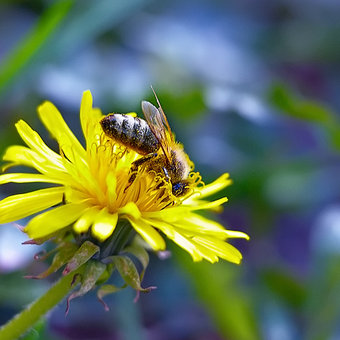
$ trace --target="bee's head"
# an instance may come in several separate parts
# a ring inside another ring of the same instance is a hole
[[[184,196],[189,190],[189,183],[186,181],[181,181],[172,184],[172,194],[177,197]]]

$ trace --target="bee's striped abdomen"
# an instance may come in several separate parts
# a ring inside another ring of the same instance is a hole
[[[121,114],[113,114],[104,117],[101,121],[101,125],[104,132],[107,136],[124,145],[134,150],[140,154],[144,155],[155,152],[159,149],[160,146],[158,141],[145,120],[127,115]]]

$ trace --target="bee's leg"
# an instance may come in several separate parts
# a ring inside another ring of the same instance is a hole
[[[145,163],[151,160],[152,158],[157,157],[158,154],[156,153],[150,153],[133,162],[131,165],[130,172],[131,173],[130,177],[128,181],[128,184],[124,190],[124,192],[129,188],[136,178],[138,168],[144,164]]]
[[[164,167],[162,167],[163,172],[165,177],[164,176],[164,180],[168,183],[170,182],[170,177],[166,168]],[[161,181],[158,185],[157,187],[156,185],[156,189],[160,189],[163,185],[164,187],[164,182]]]
[[[134,172],[137,171],[139,167],[150,160],[158,155],[157,153],[150,153],[133,162],[130,169],[130,172]]]
[[[165,177],[165,179],[168,183],[170,181],[170,177],[166,168],[164,166],[162,169],[164,173]]]

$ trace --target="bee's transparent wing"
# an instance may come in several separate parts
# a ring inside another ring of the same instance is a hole
[[[146,120],[151,130],[159,142],[162,148],[164,153],[169,160],[170,158],[170,144],[172,140],[172,136],[171,131],[167,131],[168,127],[167,120],[163,120],[164,113],[159,111],[154,105],[146,101],[142,101],[142,109]]]
[[[158,108],[159,113],[160,111],[162,121],[164,126],[166,127],[167,131],[169,133],[169,137],[173,143],[174,142],[175,142],[173,133],[172,132],[169,124],[165,114],[163,110],[159,100],[155,91],[151,85],[151,88],[153,92],[156,99],[157,103],[159,107]]]

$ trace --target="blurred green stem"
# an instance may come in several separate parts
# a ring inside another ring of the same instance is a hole
[[[14,78],[25,65],[35,56],[37,52],[59,26],[69,11],[74,2],[73,0],[59,0],[46,9],[44,13],[40,17],[34,26],[21,41],[4,59],[0,65],[0,93],[1,95],[4,89]]]
[[[79,281],[80,276],[84,273],[85,265],[63,277],[43,295],[21,312],[14,317],[6,324],[0,328],[0,340],[12,340],[16,339],[30,328],[44,315],[57,304],[72,290],[73,290]]]

